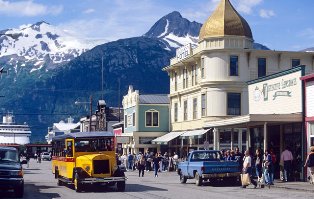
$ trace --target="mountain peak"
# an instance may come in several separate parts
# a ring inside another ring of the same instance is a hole
[[[162,39],[167,42],[170,46],[175,48],[179,47],[188,43],[196,44],[200,28],[201,28],[202,24],[196,22],[192,22],[185,18],[183,18],[181,14],[177,11],[174,11],[166,15],[156,22],[146,34],[144,34],[145,37]]]

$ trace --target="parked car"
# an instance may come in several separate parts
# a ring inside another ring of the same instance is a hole
[[[180,176],[180,183],[186,183],[187,179],[195,179],[196,186],[201,186],[203,182],[207,180],[212,181],[219,179],[224,179],[228,178],[228,179],[237,183],[239,182],[240,171],[239,168],[239,163],[236,161],[226,161],[222,160],[222,157],[220,151],[210,150],[201,150],[197,151],[194,151],[190,153],[186,161],[179,163],[178,168],[178,173]]]
[[[51,161],[51,156],[49,152],[44,152],[42,153],[41,154],[41,160],[46,160]]]
[[[26,159],[21,162],[20,163],[19,154],[17,150],[17,149],[10,147],[0,147],[0,190],[11,190],[13,189],[16,196],[17,197],[22,198],[24,193],[24,187],[23,170],[21,164],[27,164],[27,163]]]

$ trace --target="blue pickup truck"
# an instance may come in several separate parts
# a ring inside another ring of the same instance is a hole
[[[220,151],[210,150],[199,150],[197,151],[192,151],[188,156],[187,161],[179,163],[178,168],[178,173],[180,176],[180,183],[186,183],[187,179],[195,179],[196,185],[201,186],[204,181],[214,181],[218,179],[223,179],[228,178],[228,179],[237,183],[240,175],[239,163],[236,161],[223,161]]]

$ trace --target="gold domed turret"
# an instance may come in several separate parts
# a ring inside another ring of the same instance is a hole
[[[253,38],[251,30],[249,25],[246,21],[234,8],[231,4],[229,0],[221,0],[221,2],[213,13],[207,20],[203,25],[200,31],[199,40],[199,42],[207,38],[213,37],[230,36],[243,36],[253,40]]]

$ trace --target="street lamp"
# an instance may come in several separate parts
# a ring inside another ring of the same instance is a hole
[[[90,106],[90,111],[89,126],[89,132],[91,132],[91,127],[92,113],[92,94],[90,97],[90,101],[89,102],[85,102],[75,101],[75,105],[84,104],[89,104]]]

